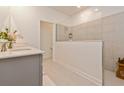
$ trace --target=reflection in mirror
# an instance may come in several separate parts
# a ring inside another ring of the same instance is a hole
[[[0,46],[1,52],[3,52],[7,51],[7,47],[8,49],[12,48],[13,42],[14,44],[17,40],[18,38],[18,42],[21,38],[22,39],[24,38],[20,35],[22,34],[18,32],[20,31],[18,30],[13,17],[11,13],[11,7],[6,7],[8,6],[4,7],[0,7]]]
[[[7,26],[8,28],[10,23],[9,22],[9,16],[10,14],[9,7],[2,7],[1,5],[0,10],[0,30],[5,29]]]
[[[74,39],[72,37],[72,33],[70,27],[65,26],[60,24],[57,24],[56,27],[56,40],[59,41],[66,41]]]

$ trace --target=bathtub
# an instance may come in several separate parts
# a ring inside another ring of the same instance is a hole
[[[73,42],[69,41],[71,42],[55,42],[53,49],[53,61],[59,64],[60,64],[65,67],[77,74],[83,78],[85,78],[92,82],[95,85],[103,85],[103,75],[102,71],[103,73],[102,66],[102,41],[72,41]]]

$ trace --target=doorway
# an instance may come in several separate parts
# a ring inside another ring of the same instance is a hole
[[[49,77],[47,74],[48,74],[46,70],[48,67],[47,62],[49,65],[49,61],[51,64],[53,57],[53,52],[54,46],[53,48],[55,40],[55,39],[54,35],[55,37],[54,32],[55,34],[55,24],[48,22],[44,21],[40,21],[40,49],[44,51],[45,51],[45,53],[43,57],[43,84],[44,86],[49,85],[55,85],[53,81]]]
[[[48,22],[44,21],[40,21],[40,46],[41,50],[44,50],[45,52],[43,59],[52,59],[53,45],[53,23]]]

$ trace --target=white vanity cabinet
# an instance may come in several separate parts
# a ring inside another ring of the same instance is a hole
[[[27,50],[26,52],[26,49],[24,53],[24,51],[22,52],[20,51],[16,52],[6,53],[4,54],[3,52],[3,56],[1,53],[0,60],[0,86],[37,86],[42,85],[42,56],[43,56],[42,52],[33,50]]]

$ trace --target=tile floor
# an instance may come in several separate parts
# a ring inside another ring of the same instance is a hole
[[[73,72],[72,72],[60,65],[56,63],[51,61],[52,60],[45,60],[43,65],[44,69],[43,67],[44,72],[43,79],[43,85],[46,86],[56,86],[54,85],[61,86],[59,85],[63,86],[65,85],[68,86],[90,86],[94,85],[94,84],[86,79],[79,76]],[[118,78],[116,78],[115,73],[107,70],[104,70],[104,85],[107,86],[123,86],[124,84],[124,80],[122,80]]]
[[[43,77],[43,86],[55,86],[55,84],[48,76],[44,74]]]
[[[104,85],[109,86],[124,86],[124,80],[120,79],[115,76],[115,72],[110,71],[108,70],[104,70]]]

